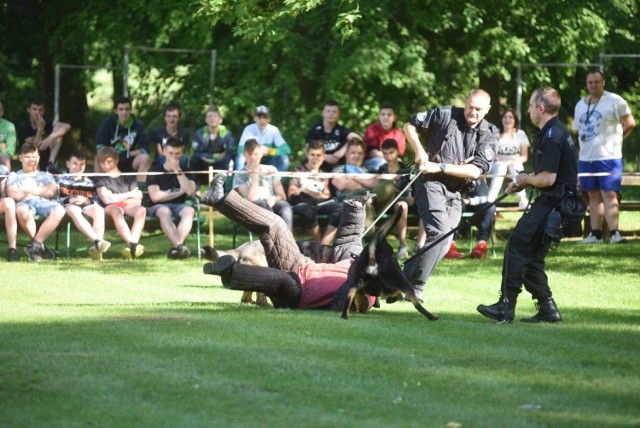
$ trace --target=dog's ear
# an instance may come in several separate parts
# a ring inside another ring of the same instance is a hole
[[[201,248],[201,253],[204,258],[209,261],[214,262],[218,259],[218,254],[216,250],[212,247],[207,245]]]

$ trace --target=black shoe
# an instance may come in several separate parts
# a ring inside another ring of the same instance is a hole
[[[217,261],[208,263],[203,266],[203,272],[206,274],[218,275],[222,276],[231,275],[231,270],[233,266],[236,262],[235,258],[229,255],[224,255],[219,257]]]
[[[14,248],[9,248],[7,254],[7,261],[10,262],[18,261],[18,259],[17,250]]]
[[[178,247],[171,247],[169,251],[168,252],[167,257],[170,259],[178,259],[179,257]]]
[[[503,324],[512,323],[515,317],[515,308],[517,299],[517,295],[508,295],[506,300],[501,297],[496,304],[490,305],[479,305],[477,308],[478,312],[484,316]]]
[[[538,313],[530,318],[525,318],[521,319],[521,322],[530,323],[548,322],[553,323],[561,322],[562,318],[560,313],[553,299],[550,297],[539,301],[536,305],[538,309]]]
[[[185,259],[189,257],[190,257],[190,250],[186,246],[182,244],[177,247],[178,255],[180,259]]]
[[[56,259],[56,255],[54,251],[50,249],[45,246],[44,249],[41,254],[42,259],[49,260],[54,260]]]
[[[220,173],[214,177],[209,187],[205,193],[202,197],[202,203],[210,206],[214,206],[220,202],[224,199],[224,184],[227,176],[226,173]]]

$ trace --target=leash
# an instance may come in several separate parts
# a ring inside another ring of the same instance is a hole
[[[361,240],[388,211],[400,198],[404,193],[410,189],[413,184],[422,173],[420,170],[410,181],[404,189],[400,193],[399,191],[397,195],[385,208],[364,232],[361,236]]]
[[[412,256],[405,261],[402,266],[406,267],[410,262],[417,260],[416,259],[420,256],[462,228],[470,225],[470,221],[493,206],[494,206],[510,194],[504,193],[491,203],[484,206],[468,218],[462,219],[458,226],[445,233],[441,235],[434,241],[428,245],[426,245],[419,250]]]

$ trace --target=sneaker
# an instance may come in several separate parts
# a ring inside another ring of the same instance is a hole
[[[615,234],[611,235],[609,243],[611,244],[626,243],[627,241],[627,239],[622,236],[619,231],[616,231]]]
[[[408,256],[408,249],[406,244],[401,244],[398,248],[398,250],[396,256],[399,259],[406,259]]]
[[[131,248],[128,246],[121,251],[121,255],[126,259],[132,259],[132,255]]]
[[[99,250],[97,246],[95,244],[88,248],[88,250],[89,254],[92,260],[99,261],[103,260],[102,259],[102,254]]]
[[[29,260],[33,262],[40,262],[42,259],[41,255],[44,250],[44,246],[34,241],[32,241],[24,247],[24,251],[28,257]]]
[[[578,241],[578,244],[599,244],[603,243],[603,240],[601,239],[596,238],[592,233],[589,233],[589,235],[580,241]]]
[[[463,259],[464,255],[457,250],[457,245],[455,241],[452,241],[450,247],[448,251],[445,255],[444,258],[451,259]]]
[[[137,258],[141,256],[144,252],[145,249],[143,245],[136,243],[137,244],[130,245],[132,253],[133,258]]]
[[[184,259],[188,258],[190,255],[190,250],[184,245],[179,245],[177,248],[179,256],[179,258]]]
[[[487,241],[481,241],[474,247],[470,254],[470,257],[476,259],[484,259],[486,256],[488,252],[488,246],[486,242]]]
[[[13,262],[18,260],[17,250],[14,248],[9,248],[7,252],[7,261],[9,262]]]
[[[96,246],[96,247],[100,253],[104,253],[110,249],[111,243],[108,241],[103,240],[99,240]]]
[[[179,252],[177,247],[171,247],[168,252],[167,257],[170,259],[178,259],[179,257]]]
[[[41,255],[42,259],[49,260],[54,260],[56,259],[56,255],[54,251],[49,248],[48,248],[45,246],[42,247],[44,248],[43,251],[42,250]]]

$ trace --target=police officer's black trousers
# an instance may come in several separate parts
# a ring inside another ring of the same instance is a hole
[[[549,214],[559,202],[557,198],[538,197],[531,206],[529,211],[524,214],[517,223],[509,238],[505,252],[503,263],[503,285],[519,294],[523,285],[532,295],[536,299],[542,299],[553,296],[548,284],[548,277],[544,271],[545,265],[544,259],[547,251],[542,244],[545,223]]]

